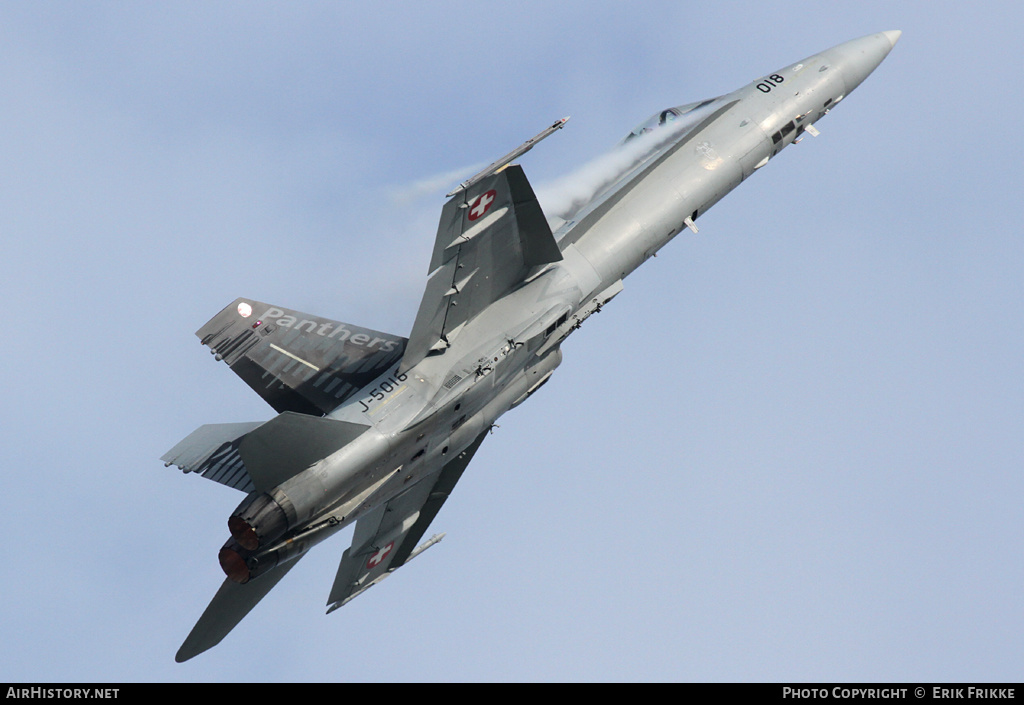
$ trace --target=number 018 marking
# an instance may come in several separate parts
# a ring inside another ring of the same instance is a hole
[[[773,87],[783,83],[785,79],[780,74],[773,74],[764,80],[758,83],[756,86],[762,93],[770,93]]]

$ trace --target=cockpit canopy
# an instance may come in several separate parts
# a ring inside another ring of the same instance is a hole
[[[624,144],[637,137],[647,134],[664,127],[669,126],[687,114],[697,110],[715,102],[717,98],[706,100],[670,108],[661,111],[655,114],[636,127],[633,131],[624,138],[621,144]]]

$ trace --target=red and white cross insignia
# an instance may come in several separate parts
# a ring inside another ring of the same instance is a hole
[[[372,569],[379,565],[389,554],[392,550],[394,545],[394,540],[372,555],[366,565],[367,569]]]
[[[496,198],[496,191],[492,189],[476,198],[470,205],[468,217],[469,221],[475,221],[486,213]]]

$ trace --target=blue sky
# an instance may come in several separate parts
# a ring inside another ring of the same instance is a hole
[[[1021,514],[1024,491],[1024,242],[1019,221],[1022,10],[1016,3],[857,2],[800,8],[758,3],[390,3],[223,3],[9,2],[0,7],[0,290],[6,304],[1,441],[5,491],[1,681],[872,680],[884,681],[1019,680],[1024,619]],[[808,137],[741,186],[626,281],[624,293],[565,344],[563,365],[541,394],[502,419],[435,522],[445,541],[343,609],[324,617],[324,603],[349,532],[317,547],[221,645],[183,665],[172,657],[223,579],[215,557],[239,493],[161,465],[160,456],[199,424],[269,419],[273,411],[199,345],[192,333],[236,296],[244,296],[404,336],[411,328],[447,183],[427,191],[422,183],[492,160],[562,115],[573,121],[521,161],[538,187],[605,151],[655,110],[725,93],[761,75],[848,39],[891,28],[904,30],[902,40],[879,69]]]

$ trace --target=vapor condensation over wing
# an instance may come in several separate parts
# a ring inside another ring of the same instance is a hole
[[[405,205],[421,197],[433,194],[438,191],[442,191],[450,188],[468,175],[472,174],[486,166],[486,161],[473,164],[450,170],[420,179],[413,182],[396,187],[391,194],[392,201],[397,205]]]
[[[581,209],[636,168],[674,142],[714,110],[716,106],[712,103],[690,111],[671,122],[621,142],[611,150],[592,160],[576,170],[550,183],[539,186],[536,190],[539,201],[552,227],[556,228],[558,220],[568,220]]]

